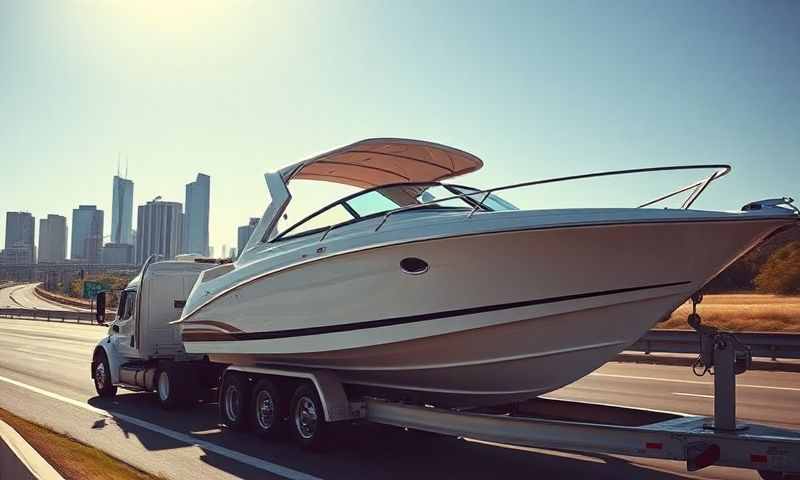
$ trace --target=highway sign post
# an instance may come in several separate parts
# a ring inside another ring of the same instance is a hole
[[[103,291],[110,290],[110,286],[100,282],[85,281],[83,285],[83,298],[90,299],[94,299],[99,292]]]

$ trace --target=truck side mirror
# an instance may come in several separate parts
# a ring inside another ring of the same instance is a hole
[[[106,300],[106,292],[99,292],[96,296],[96,303],[95,301],[96,309],[95,314],[96,320],[98,324],[105,324]]]

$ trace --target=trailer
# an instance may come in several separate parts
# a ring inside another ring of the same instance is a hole
[[[210,362],[206,356],[185,354],[177,327],[169,323],[179,317],[184,301],[200,272],[219,264],[191,258],[181,261],[146,263],[140,275],[122,292],[118,316],[109,327],[109,335],[97,344],[91,361],[92,377],[99,396],[115,396],[118,387],[131,390],[156,392],[162,407],[170,409],[203,401],[217,401],[221,423],[231,429],[252,431],[266,439],[279,439],[289,434],[304,448],[322,450],[334,444],[338,423],[371,422],[433,433],[511,445],[684,461],[689,472],[713,465],[757,470],[764,480],[800,479],[800,431],[736,422],[735,376],[747,370],[751,359],[749,350],[732,335],[701,324],[695,310],[688,319],[699,335],[700,353],[696,366],[700,374],[714,372],[714,416],[710,418],[624,407],[538,398],[518,403],[471,409],[452,409],[382,398],[379,391],[365,392],[344,383],[331,371],[288,368],[276,365],[232,365]],[[97,296],[97,319],[102,323],[105,313],[105,293]],[[695,296],[695,307],[703,297]]]

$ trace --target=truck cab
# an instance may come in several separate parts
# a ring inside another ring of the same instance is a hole
[[[184,385],[190,385],[189,380],[198,381],[195,374],[208,372],[199,365],[207,363],[203,357],[186,354],[181,341],[180,325],[169,324],[180,317],[186,300],[202,272],[219,265],[216,261],[189,257],[175,261],[147,262],[139,275],[132,280],[121,293],[116,317],[109,325],[107,337],[99,341],[94,350],[91,367],[92,376],[99,396],[108,397],[115,395],[118,387],[139,391],[156,391],[165,407],[177,403],[176,393],[185,390]],[[97,319],[104,324],[106,297],[106,292],[100,292],[97,299]]]

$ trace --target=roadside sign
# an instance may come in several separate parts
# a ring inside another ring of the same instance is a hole
[[[103,283],[90,281],[85,281],[83,285],[83,297],[87,299],[94,299],[99,292],[109,290],[111,287]]]

